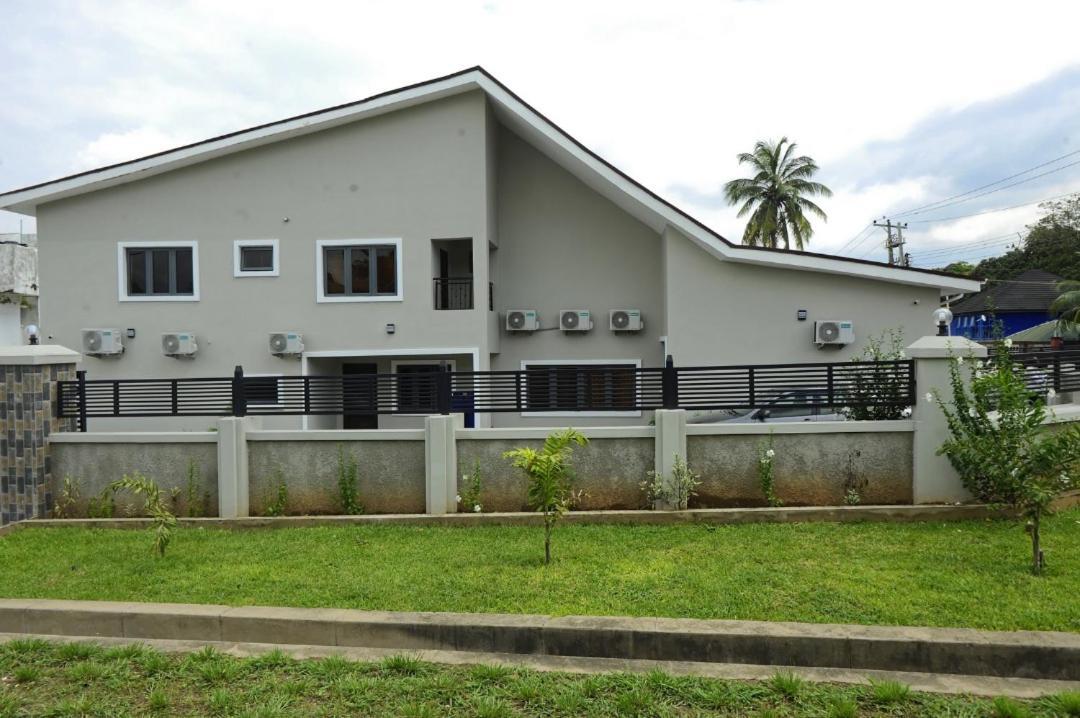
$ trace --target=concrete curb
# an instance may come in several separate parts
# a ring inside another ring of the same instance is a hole
[[[454,666],[484,664],[551,672],[586,674],[617,672],[626,673],[644,673],[656,670],[675,676],[694,676],[726,680],[763,681],[771,679],[778,670],[789,671],[807,680],[825,683],[865,685],[872,681],[894,680],[906,684],[915,691],[992,697],[1002,695],[1025,700],[1077,689],[1080,682],[868,670],[856,671],[837,668],[786,667],[675,661],[663,661],[431,650],[407,653],[423,661]],[[16,639],[37,638],[57,643],[90,642],[105,646],[142,645],[167,653],[192,653],[209,646],[225,654],[240,658],[262,655],[276,650],[300,660],[337,656],[355,661],[374,662],[403,654],[393,649],[331,646],[287,645],[256,643],[112,638],[0,633],[0,644]]]
[[[979,630],[676,619],[479,614],[374,612],[351,610],[47,600],[0,599],[0,632],[30,634],[376,648],[410,651],[438,650],[533,655],[914,672],[1072,681],[1080,680],[1080,634],[1052,632],[988,632]]]
[[[641,525],[777,523],[800,522],[900,522],[973,520],[1005,515],[1003,511],[979,504],[957,505],[905,505],[696,509],[682,511],[622,510],[569,512],[561,519],[564,524],[634,524]],[[532,512],[506,512],[502,513],[461,513],[437,515],[415,514],[381,514],[346,516],[304,516],[221,518],[177,518],[182,525],[232,529],[301,527],[362,524],[422,526],[542,526],[542,515]],[[33,528],[69,526],[107,528],[145,528],[151,524],[147,518],[111,518],[107,519],[34,519],[21,522],[20,527]]]

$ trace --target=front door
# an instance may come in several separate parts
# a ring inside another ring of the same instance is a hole
[[[346,378],[344,382],[343,409],[343,429],[378,429],[376,373],[379,371],[376,363],[343,363],[342,368],[342,375]]]

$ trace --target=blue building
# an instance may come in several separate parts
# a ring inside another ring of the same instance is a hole
[[[1063,277],[1041,270],[1029,270],[1010,280],[990,280],[981,292],[965,297],[950,307],[953,313],[951,333],[978,341],[990,340],[995,336],[996,327],[1000,327],[1000,336],[1007,336],[1043,323],[1055,318],[1049,311],[1049,306],[1058,295],[1056,287]]]

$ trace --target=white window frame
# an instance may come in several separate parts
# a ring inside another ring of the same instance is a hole
[[[453,372],[457,370],[457,361],[451,358],[447,358],[435,357],[436,358],[414,359],[392,359],[390,363],[391,372],[396,378],[398,367],[404,365],[439,365],[445,362],[449,367],[450,371]],[[394,390],[394,411],[397,412],[399,407],[397,393],[397,381],[395,377]],[[403,416],[426,416],[430,414],[426,413],[403,413],[396,415]]]
[[[607,360],[587,359],[545,359],[541,360],[521,360],[521,370],[524,371],[530,366],[559,365],[626,365],[641,369],[641,359],[613,359]],[[525,417],[641,417],[643,413],[639,410],[631,411],[579,411],[521,412],[520,416]],[[527,404],[527,376],[526,379],[525,399]]]
[[[233,256],[234,270],[233,274],[234,278],[247,277],[279,277],[280,256],[278,239],[246,239],[233,241]],[[249,270],[243,270],[241,263],[242,247],[271,248],[272,252],[272,267],[269,271]]]
[[[162,301],[185,302],[200,302],[200,287],[198,241],[155,241],[151,242],[135,241],[117,242],[118,281],[118,302],[157,302]],[[190,248],[192,252],[192,277],[193,291],[191,295],[128,295],[128,289],[126,251],[130,248]]]
[[[257,404],[251,406],[270,408],[281,408],[283,404],[281,395],[282,389],[280,382],[276,384],[277,400],[275,403]],[[245,373],[244,378],[267,378],[271,377],[278,378],[282,378],[287,375],[280,373]]]
[[[315,250],[316,282],[316,303],[388,302],[403,302],[404,278],[404,258],[401,238],[384,238],[382,239],[322,239],[316,240]],[[395,247],[396,270],[396,295],[348,295],[325,295],[324,249],[332,247],[365,246],[375,245],[391,245]]]

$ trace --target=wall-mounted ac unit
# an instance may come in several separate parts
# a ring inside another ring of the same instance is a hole
[[[506,312],[505,327],[508,332],[531,332],[540,329],[540,322],[536,310],[530,309],[511,309]]]
[[[268,347],[271,354],[278,356],[300,355],[304,349],[302,335],[297,332],[274,332],[269,335]]]
[[[559,315],[559,328],[565,332],[586,332],[592,329],[591,314],[589,310],[560,310]]]
[[[122,332],[118,329],[82,329],[82,344],[83,352],[92,356],[118,355],[124,351],[122,343]]]
[[[842,320],[820,320],[814,322],[814,341],[819,347],[826,346],[841,346],[853,343],[855,338],[852,321]]]
[[[196,339],[194,334],[188,332],[162,333],[161,347],[164,355],[174,357],[194,357],[198,350]]]
[[[611,331],[620,332],[635,332],[644,329],[644,323],[639,309],[612,309],[609,314],[609,326]]]

